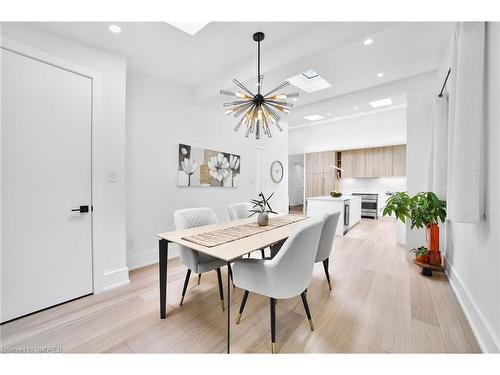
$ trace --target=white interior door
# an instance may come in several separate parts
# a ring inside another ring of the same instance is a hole
[[[1,245],[1,322],[6,321],[92,292],[91,211],[83,213],[71,210],[84,206],[91,206],[91,153],[92,79],[19,54],[1,49],[1,213],[2,240]]]

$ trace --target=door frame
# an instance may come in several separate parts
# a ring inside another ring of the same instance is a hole
[[[0,51],[6,50],[26,57],[67,71],[91,79],[91,146],[90,152],[91,158],[90,162],[91,174],[90,206],[93,208],[93,204],[95,173],[93,166],[95,158],[93,145],[95,132],[92,130],[101,126],[102,118],[102,74],[86,67],[58,57],[6,37],[2,36],[0,40]],[[90,211],[91,231],[92,278],[92,293],[94,294],[102,291],[104,280],[103,275],[105,254],[98,254],[94,245],[94,214],[92,208]]]

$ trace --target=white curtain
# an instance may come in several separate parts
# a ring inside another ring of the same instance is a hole
[[[442,97],[437,97],[434,102],[434,114],[431,139],[429,150],[428,169],[428,190],[432,191],[442,199],[447,199],[447,167],[448,145],[448,121],[449,101],[448,94],[444,93]]]
[[[448,219],[457,222],[477,223],[484,218],[484,163],[483,156],[484,130],[484,78],[485,22],[464,22],[456,25],[454,54],[452,65],[452,79],[450,83],[450,106],[448,126],[448,179],[447,187]],[[437,104],[436,117],[443,117],[441,105]],[[441,180],[436,186],[440,189],[442,185]],[[439,160],[437,164],[441,165],[443,161]],[[440,173],[438,170],[433,176]]]

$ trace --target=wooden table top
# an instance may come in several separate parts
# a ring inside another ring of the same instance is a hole
[[[210,225],[174,231],[156,234],[159,238],[182,245],[211,256],[228,262],[235,260],[250,252],[264,248],[289,237],[296,227],[302,223],[307,222],[310,218],[280,227],[237,240],[213,247],[207,247],[182,239],[186,237],[199,234],[226,228],[255,222],[257,218],[253,217],[252,218],[237,220]]]

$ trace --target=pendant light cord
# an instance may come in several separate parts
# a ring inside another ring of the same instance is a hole
[[[258,42],[258,72],[257,79],[258,91],[259,95],[261,93],[260,80],[260,39]]]

